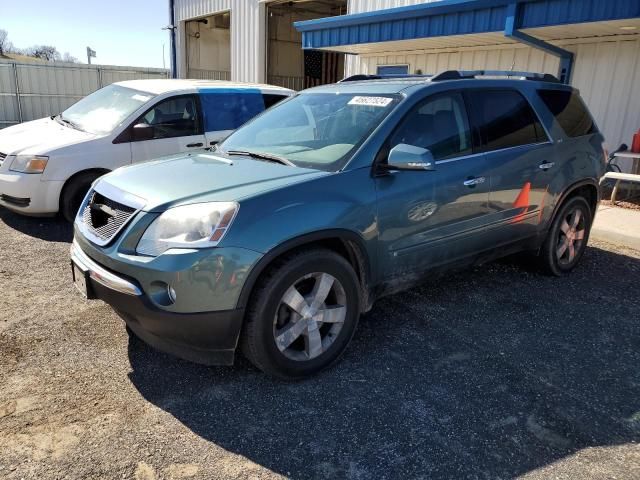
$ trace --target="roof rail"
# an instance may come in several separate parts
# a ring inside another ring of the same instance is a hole
[[[338,83],[357,81],[371,80],[386,79],[403,79],[420,78],[429,79],[432,77],[429,75],[415,74],[356,74],[338,81]]]
[[[431,78],[431,81],[458,80],[465,79],[471,79],[484,76],[516,77],[521,79],[557,83],[561,82],[553,75],[545,73],[539,73],[512,71],[492,70],[473,70],[469,71],[449,70],[440,73]]]

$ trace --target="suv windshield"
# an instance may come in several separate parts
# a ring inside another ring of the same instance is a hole
[[[299,95],[273,108],[238,130],[219,146],[222,152],[244,152],[270,155],[279,157],[299,167],[319,169],[326,171],[336,171],[342,168],[356,148],[361,145],[371,132],[386,116],[397,102],[398,97],[393,95],[342,94],[330,93],[311,93]]]
[[[61,120],[78,129],[96,134],[106,134],[111,132],[129,116],[141,106],[153,98],[152,94],[131,89],[116,85],[109,85],[87,96],[70,107],[61,114]]]

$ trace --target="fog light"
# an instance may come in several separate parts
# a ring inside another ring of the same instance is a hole
[[[167,307],[175,303],[176,299],[176,293],[175,289],[168,284],[162,281],[155,281],[150,284],[150,288],[148,290],[149,295],[153,302],[163,307]]]
[[[176,293],[174,288],[169,285],[167,285],[167,293],[168,297],[171,302],[171,303],[175,303],[176,299]]]

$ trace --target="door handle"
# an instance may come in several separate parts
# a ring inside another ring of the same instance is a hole
[[[197,143],[191,143],[186,145],[187,149],[188,148],[202,147],[203,145],[203,143],[199,142]]]
[[[553,167],[556,164],[553,162],[547,162],[545,161],[539,165],[539,168],[546,171],[547,170]]]
[[[479,184],[481,184],[485,182],[485,177],[471,177],[469,178],[463,182],[463,185],[472,188]]]

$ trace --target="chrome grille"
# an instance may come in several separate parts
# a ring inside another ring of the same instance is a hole
[[[131,217],[136,211],[136,209],[112,200],[93,190],[88,199],[82,212],[82,220],[85,226],[90,233],[101,241],[105,243],[112,239]]]
[[[5,160],[7,155],[5,154],[0,152],[0,168],[3,165],[4,161]]]

